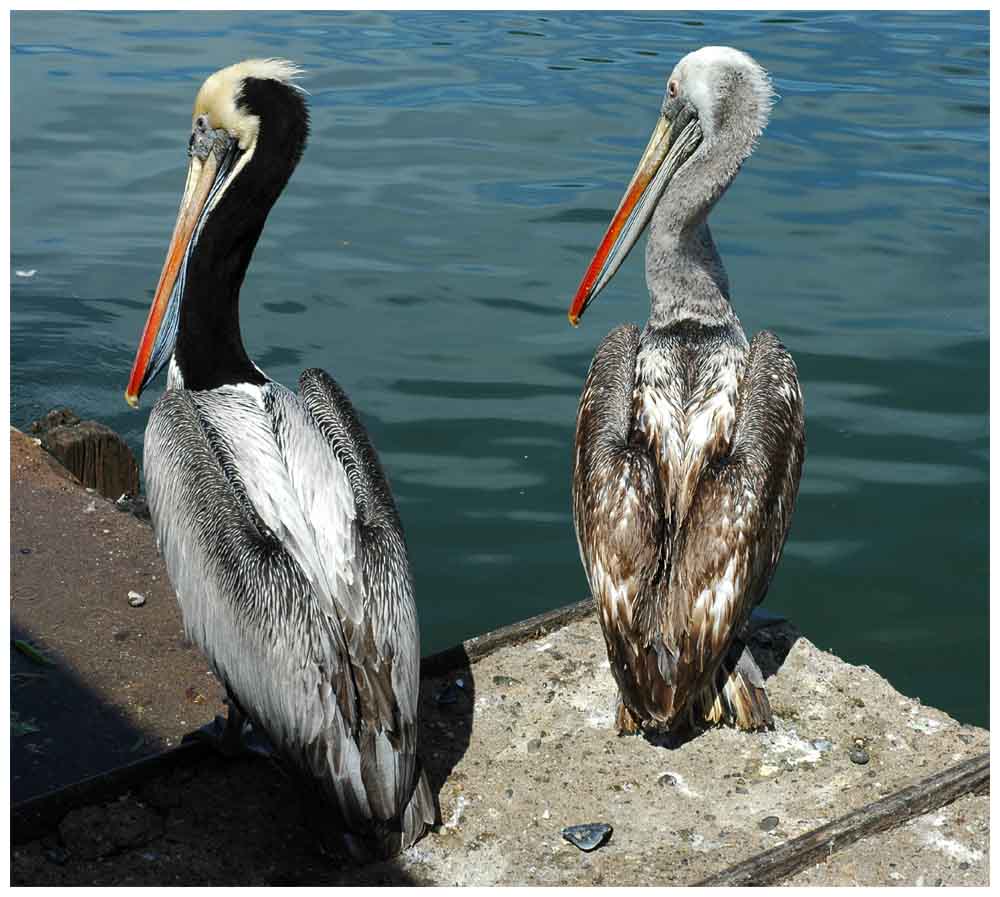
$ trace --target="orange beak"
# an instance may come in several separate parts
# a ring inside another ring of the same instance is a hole
[[[140,341],[125,394],[125,400],[133,408],[138,407],[140,392],[156,374],[172,352],[176,331],[176,325],[168,333],[163,330],[163,323],[168,314],[174,318],[179,314],[180,290],[176,290],[178,278],[217,175],[218,161],[215,153],[209,153],[204,162],[196,156],[191,157],[185,189],[164,264]]]
[[[661,116],[624,195],[601,242],[582,280],[568,312],[569,322],[576,327],[587,306],[613,277],[647,225],[657,202],[676,166],[664,166],[664,162],[675,142],[671,138],[671,123]]]

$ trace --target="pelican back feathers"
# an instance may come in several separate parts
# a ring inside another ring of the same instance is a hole
[[[317,418],[353,416],[352,408],[328,408],[322,395],[299,396],[270,381],[264,385],[242,384],[201,391],[167,390],[150,415],[145,447],[147,489],[154,527],[180,603],[188,636],[203,650],[239,708],[267,734],[284,761],[312,793],[321,792],[329,803],[328,831],[316,833],[359,857],[389,856],[416,840],[434,818],[433,802],[416,757],[419,642],[409,565],[397,517],[381,528],[368,526],[367,505],[354,491],[358,477],[381,478],[381,470],[368,465],[352,479],[342,458],[359,453],[356,446],[332,443]]]
[[[793,360],[772,333],[760,333],[748,348],[738,324],[707,327],[689,321],[664,329],[618,328],[599,346],[589,373],[578,415],[573,491],[575,520],[582,559],[599,609],[612,668],[628,715],[619,714],[620,726],[671,730],[693,722],[733,722],[747,729],[771,723],[761,676],[739,638],[753,607],[763,599],[787,537],[804,455],[804,407]]]

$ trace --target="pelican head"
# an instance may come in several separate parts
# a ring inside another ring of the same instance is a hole
[[[669,77],[659,119],[625,193],[579,287],[569,311],[569,320],[575,327],[586,308],[612,278],[662,203],[675,207],[676,213],[670,219],[672,230],[681,231],[702,222],[735,175],[767,124],[773,97],[772,85],[764,69],[745,53],[729,47],[704,47],[682,58]]]
[[[189,168],[178,216],[124,396],[129,405],[137,407],[141,391],[152,381],[174,353],[186,290],[200,245],[208,245],[200,272],[212,264],[228,275],[224,284],[238,289],[267,214],[301,156],[308,130],[308,117],[299,89],[292,83],[301,71],[290,62],[274,59],[250,59],[217,71],[204,82],[195,100],[188,143]],[[209,283],[203,279],[199,302],[233,301],[224,288],[215,290],[223,295],[207,296]]]

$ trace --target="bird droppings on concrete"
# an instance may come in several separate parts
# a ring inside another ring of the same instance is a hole
[[[939,721],[924,716],[923,718],[910,720],[908,724],[911,729],[923,734],[931,734],[937,730],[941,725]],[[915,713],[917,708],[913,708],[910,713]]]
[[[969,846],[957,837],[949,837],[941,831],[946,822],[945,814],[941,812],[929,815],[915,821],[914,828],[920,838],[927,847],[939,851],[960,864],[964,863],[970,865],[980,863],[984,857],[983,851],[977,848]]]
[[[445,824],[445,828],[452,829],[456,828],[460,823],[466,807],[467,799],[463,795],[459,795],[456,800],[450,819]],[[512,790],[510,795],[513,796]]]
[[[898,884],[914,886],[940,884],[944,886],[983,886],[989,884],[989,795],[968,795],[936,811],[917,818],[889,832],[862,840],[833,855],[825,862],[804,870],[786,881],[787,885],[809,887],[839,885],[853,886]]]
[[[763,737],[768,745],[770,752],[780,758],[781,762],[793,766],[804,763],[814,764],[820,761],[822,752],[812,742],[799,737],[795,728],[791,728],[786,731],[778,731],[771,733],[765,733]]]

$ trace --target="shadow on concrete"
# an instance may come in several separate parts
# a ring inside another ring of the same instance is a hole
[[[749,644],[750,650],[766,681],[780,670],[795,644],[801,636],[801,632],[794,624],[779,616],[768,613],[759,608],[754,611],[748,626]]]
[[[46,644],[22,624],[11,622],[11,800],[18,802],[132,762],[161,750],[163,745],[133,725],[118,708],[106,702],[74,674]],[[41,662],[14,648],[15,640],[35,646],[51,663]]]
[[[44,665],[12,650],[12,709],[24,726],[45,719],[38,731],[12,736],[12,771],[15,802],[99,773],[113,785],[89,790],[100,798],[51,802],[43,825],[32,824],[34,841],[21,848],[14,881],[37,884],[112,883],[111,875],[145,884],[318,884],[405,885],[420,884],[406,868],[406,858],[361,866],[320,854],[296,785],[271,762],[259,758],[223,759],[207,749],[185,750],[184,759],[165,770],[150,763],[149,769],[116,788],[111,770],[141,759],[145,734],[59,663]],[[434,657],[421,683],[419,749],[435,798],[470,745],[476,689],[468,654],[460,647]],[[46,647],[22,627],[14,627],[11,638],[27,640],[44,652]]]
[[[437,813],[440,820],[439,792],[469,747],[473,727],[476,687],[469,657],[463,645],[425,659],[422,665],[422,676],[420,698],[420,723],[419,746],[420,756],[434,794]]]

